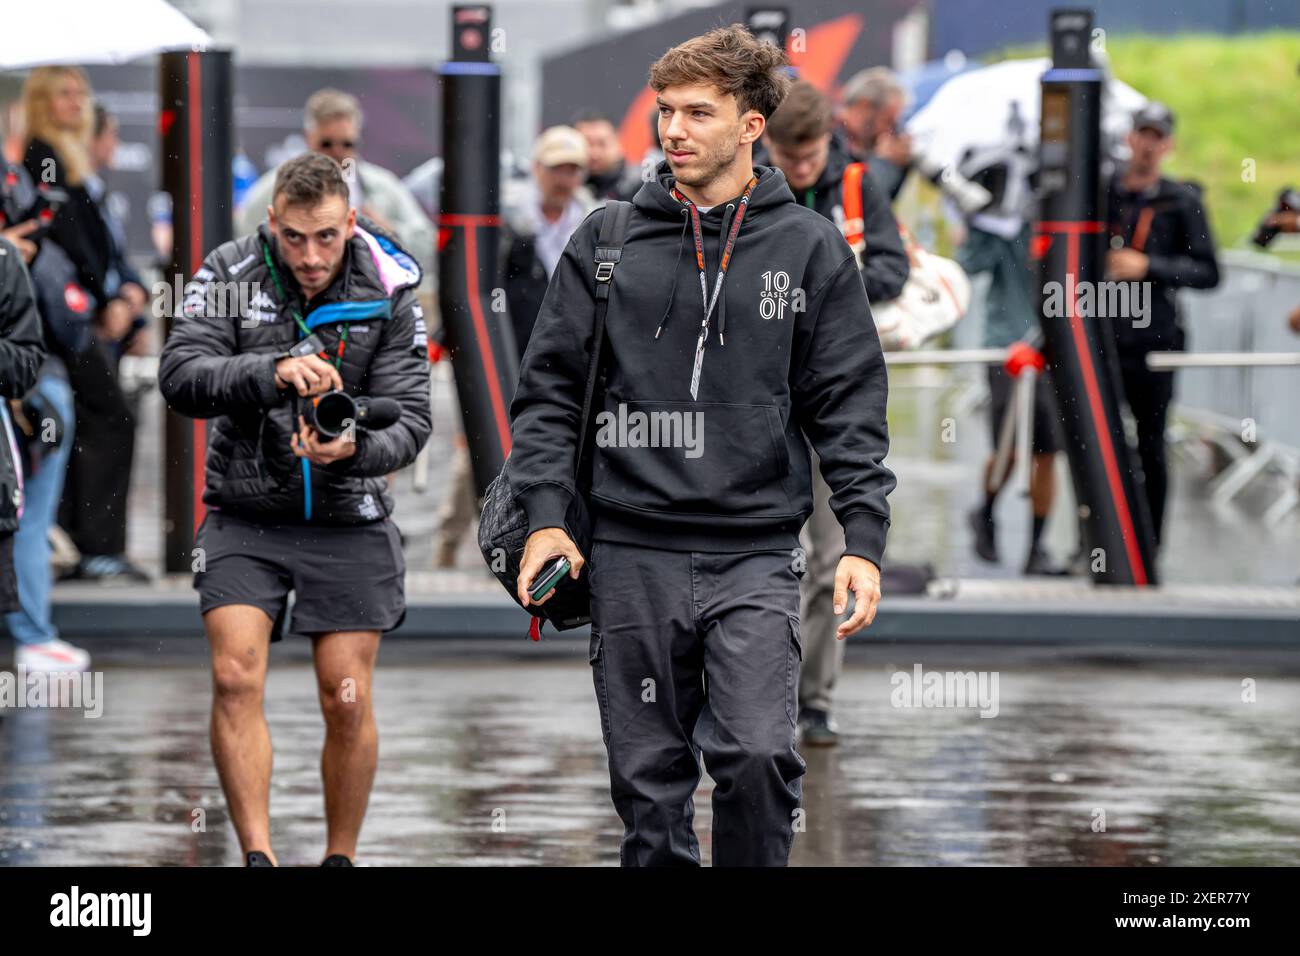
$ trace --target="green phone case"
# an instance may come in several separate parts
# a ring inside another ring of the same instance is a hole
[[[556,570],[550,577],[539,582],[535,582],[530,589],[530,599],[536,600],[546,596],[569,571],[571,564],[566,560],[557,566]]]

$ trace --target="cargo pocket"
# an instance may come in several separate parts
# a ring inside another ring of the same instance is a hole
[[[800,631],[800,623],[796,615],[788,614],[789,639],[787,649],[788,668],[787,673],[786,704],[787,714],[793,727],[797,724],[799,672],[802,659],[802,649]]]
[[[603,634],[593,625],[589,646],[589,663],[592,669],[593,679],[601,723],[603,743],[608,747],[610,735],[610,722],[605,663],[605,656],[603,652]]]

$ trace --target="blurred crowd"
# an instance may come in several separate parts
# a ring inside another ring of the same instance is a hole
[[[126,557],[127,506],[136,430],[136,397],[125,392],[118,370],[122,359],[151,350],[149,297],[142,279],[128,261],[121,226],[110,209],[104,177],[117,145],[117,120],[95,102],[85,73],[73,66],[35,68],[25,80],[19,128],[7,130],[0,162],[0,234],[29,271],[32,314],[39,316],[43,358],[32,382],[8,370],[0,379],[4,383],[11,473],[21,477],[22,492],[5,502],[14,531],[10,553],[18,593],[6,621],[19,646],[18,663],[31,669],[82,669],[87,654],[59,639],[50,619],[51,541],[61,544],[63,576],[104,582],[147,581],[149,576]]]

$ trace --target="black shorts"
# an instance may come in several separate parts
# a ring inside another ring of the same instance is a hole
[[[1036,378],[1034,388],[1032,450],[1033,454],[1050,454],[1060,450],[1058,407],[1050,378],[1041,372]],[[1002,366],[989,366],[988,375],[991,404],[991,428],[992,446],[996,451],[1006,411],[1013,400],[1015,382]]]
[[[261,609],[274,620],[272,641],[281,639],[289,591],[295,595],[290,632],[307,636],[336,631],[389,631],[399,626],[405,617],[404,577],[405,565],[398,529],[390,519],[354,526],[263,525],[211,510],[202,522],[195,541],[205,565],[194,576],[194,587],[199,591],[201,613],[226,605],[250,605]]]
[[[14,558],[14,537],[13,533],[0,532],[0,614],[20,610],[20,605]]]

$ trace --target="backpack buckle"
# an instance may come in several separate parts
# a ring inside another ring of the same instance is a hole
[[[611,281],[614,270],[615,263],[608,261],[597,263],[596,274],[596,280],[599,282],[607,282]]]

